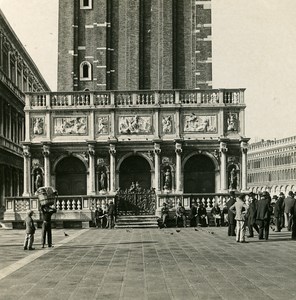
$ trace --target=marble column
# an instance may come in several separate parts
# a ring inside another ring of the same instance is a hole
[[[116,152],[115,145],[111,144],[110,145],[109,151],[110,157],[110,184],[109,188],[110,192],[114,193],[115,191],[115,183],[116,173],[115,158]]]
[[[89,189],[88,194],[90,195],[94,195],[96,194],[95,183],[95,148],[94,144],[88,144],[89,165]]]
[[[50,163],[50,146],[44,144],[43,147],[43,153],[42,151],[44,158],[44,186],[50,186],[51,184],[51,180]]]
[[[227,183],[227,150],[228,152],[227,144],[224,142],[220,142],[220,153],[221,157],[220,164],[220,171],[221,185],[220,183],[221,188],[221,192],[225,192],[228,190]]]
[[[31,158],[30,147],[26,145],[23,146],[24,165],[24,187],[23,196],[30,196],[31,194]]]
[[[241,187],[242,191],[247,191],[247,156],[248,146],[247,142],[242,141],[241,143],[242,161],[242,172]]]
[[[181,172],[181,161],[182,147],[181,143],[177,143],[175,144],[176,162],[176,191],[177,193],[182,191],[182,187]]]
[[[161,152],[160,145],[156,143],[154,145],[154,149],[155,167],[155,188],[156,192],[160,191],[160,154]]]

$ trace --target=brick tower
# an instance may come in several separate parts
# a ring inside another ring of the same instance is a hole
[[[211,59],[212,55],[211,36],[211,0],[198,1],[194,0],[62,0],[59,4],[59,43],[58,66],[58,91],[103,90],[117,90],[206,89],[210,89],[212,84],[212,66]]]

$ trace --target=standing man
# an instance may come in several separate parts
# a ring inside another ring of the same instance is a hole
[[[233,213],[230,209],[231,205],[232,207],[236,201],[235,194],[234,190],[233,192],[232,190],[230,193],[230,196],[227,202],[226,201],[226,206],[228,210],[228,236],[235,236],[235,225],[236,227],[235,213]]]
[[[245,225],[244,227],[245,221],[245,216],[247,211],[247,207],[245,203],[245,194],[244,196],[243,194],[239,196],[236,201],[229,209],[234,215],[235,213],[235,218],[237,227],[236,232],[236,241],[238,242],[245,243]]]
[[[259,226],[259,240],[263,239],[268,240],[269,233],[269,229],[271,213],[270,200],[271,200],[268,192],[264,191],[261,196],[261,198],[258,202],[256,217],[257,222]]]
[[[195,201],[193,201],[192,204],[190,212],[190,226],[192,227],[196,227],[198,223],[197,220],[198,215],[197,208]]]
[[[115,212],[115,206],[113,202],[111,201],[109,204],[108,211],[107,209],[108,221],[109,229],[110,229],[114,228],[114,224]]]
[[[163,207],[161,209],[161,216],[162,222],[164,227],[167,227],[167,221],[169,213],[169,209],[166,202],[163,202]]]
[[[34,236],[36,228],[35,227],[32,217],[34,213],[31,209],[28,213],[27,217],[25,219],[26,230],[26,234],[24,244],[24,250],[28,250],[27,249],[31,250],[35,250],[35,248],[33,248]]]
[[[249,205],[247,213],[247,223],[249,231],[249,236],[247,237],[254,237],[254,230],[252,229],[255,229],[257,233],[259,233],[259,229],[257,223],[256,225],[256,220],[257,204],[258,202],[256,198],[255,199],[255,195],[252,191],[248,196],[249,196]]]
[[[292,225],[292,240],[296,240],[296,202],[295,200],[293,207],[291,211],[292,215],[293,224]]]
[[[284,228],[285,227],[284,218],[284,204],[285,194],[282,192],[280,192],[278,202],[279,200],[279,206],[281,209],[280,224],[281,228]]]
[[[186,227],[186,220],[185,209],[181,202],[179,202],[176,209],[176,227],[178,227],[179,221],[180,219],[182,222],[183,227]]]
[[[287,226],[287,230],[290,231],[291,231],[292,221],[293,221],[291,211],[294,205],[295,201],[294,197],[294,193],[291,191],[289,191],[288,195],[289,196],[284,199],[284,209],[285,225]]]
[[[283,209],[281,200],[280,199],[282,198],[279,198],[275,195],[274,194],[273,198],[275,202],[274,205],[274,214],[275,228],[275,232],[280,232],[282,227],[281,220]]]
[[[53,206],[46,205],[42,205],[41,208],[42,216],[43,220],[42,229],[41,240],[42,248],[44,248],[46,237],[47,235],[47,243],[48,247],[53,247],[52,244],[52,239],[51,222],[51,218],[53,214],[57,211],[55,207]]]

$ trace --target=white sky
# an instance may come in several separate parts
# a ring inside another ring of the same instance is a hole
[[[296,135],[296,79],[294,75],[296,71],[296,0],[212,0],[213,50],[213,88],[246,88],[245,100],[247,105],[246,114],[246,136],[251,137],[252,141],[262,138],[266,139],[281,138]],[[58,0],[0,0],[0,7],[11,25],[33,59],[52,90],[56,90],[57,72],[57,40]]]

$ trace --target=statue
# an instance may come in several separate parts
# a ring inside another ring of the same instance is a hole
[[[100,192],[102,190],[106,190],[107,186],[106,173],[103,171],[101,171],[100,176],[99,184],[99,188]]]
[[[237,189],[237,172],[235,167],[233,167],[230,172],[230,176],[229,180],[230,184],[229,185],[229,189]]]
[[[171,117],[169,114],[168,116],[164,116],[162,120],[163,130],[164,133],[171,133],[172,131],[172,124]]]
[[[43,180],[40,170],[37,170],[35,178],[35,189],[37,190],[42,186]]]
[[[172,182],[171,177],[171,173],[170,168],[167,168],[164,175],[164,189],[168,190],[171,189],[171,184]]]
[[[228,115],[227,124],[227,131],[235,131],[237,130],[236,119],[235,114],[231,113]]]

